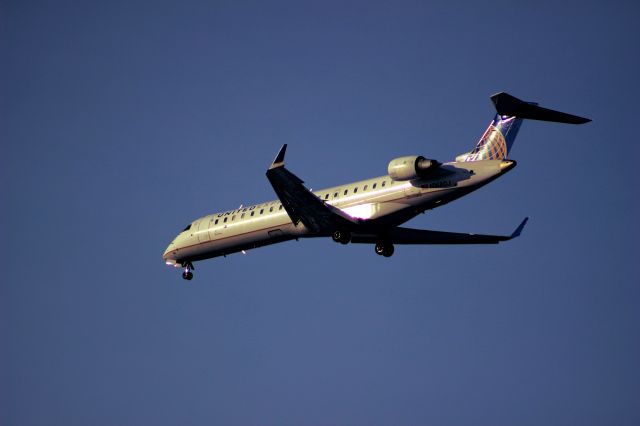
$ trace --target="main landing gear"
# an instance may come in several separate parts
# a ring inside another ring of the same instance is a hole
[[[351,233],[348,231],[337,230],[333,232],[332,237],[333,240],[342,244],[347,244],[350,242],[351,238]]]
[[[184,271],[182,274],[182,278],[186,280],[191,280],[193,277],[192,269],[193,270],[195,269],[192,264],[191,262],[185,262],[184,264],[183,262]]]
[[[394,251],[394,247],[392,243],[383,241],[380,241],[376,243],[375,248],[375,253],[382,256],[386,257],[390,257],[393,255]]]
[[[394,252],[394,247],[392,243],[388,241],[384,240],[379,240],[375,246],[375,253],[382,256],[387,257],[391,257]],[[349,231],[339,230],[335,230],[332,234],[333,241],[343,244],[348,244],[351,240],[351,234]]]

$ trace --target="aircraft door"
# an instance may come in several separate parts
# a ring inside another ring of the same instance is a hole
[[[209,224],[209,220],[205,219],[199,220],[197,233],[198,241],[202,243],[203,242],[209,241],[209,235],[208,230]]]

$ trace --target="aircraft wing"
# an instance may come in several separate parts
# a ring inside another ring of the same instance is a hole
[[[382,239],[390,242],[394,244],[496,244],[500,242],[510,240],[519,236],[526,223],[529,218],[525,218],[512,234],[508,236],[488,235],[480,234],[460,233],[425,230],[398,227],[388,229],[383,235],[371,234],[359,234],[353,233],[351,243],[372,243],[374,244]]]
[[[292,221],[296,224],[302,222],[310,231],[322,234],[330,234],[337,229],[348,230],[356,228],[360,224],[358,220],[352,218],[340,210],[326,203],[314,194],[303,185],[303,181],[284,167],[284,158],[287,145],[284,144],[266,174],[268,179],[277,195]]]

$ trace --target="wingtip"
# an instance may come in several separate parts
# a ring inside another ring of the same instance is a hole
[[[524,219],[512,234],[510,238],[512,239],[520,236],[522,231],[526,224],[529,219],[529,217],[525,217]]]
[[[284,162],[287,145],[288,144],[284,144],[280,149],[269,169],[273,169],[275,168],[284,166]]]

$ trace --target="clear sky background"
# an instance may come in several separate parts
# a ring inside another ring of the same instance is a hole
[[[0,281],[0,425],[27,425],[635,425],[640,424],[640,330],[638,129],[640,10],[635,2],[211,1],[8,1],[1,4],[0,109],[0,258],[4,266]],[[161,261],[162,252],[176,233],[198,216],[276,198],[264,174],[282,143],[288,143],[287,167],[317,189],[386,173],[387,162],[400,155],[422,155],[445,162],[474,147],[494,113],[488,96],[500,91],[594,120],[582,126],[525,121],[510,155],[519,166],[484,189],[408,222],[411,227],[466,232],[509,234],[526,215],[531,218],[521,238],[499,246],[398,246],[392,259],[380,258],[369,245],[340,246],[327,239],[291,242],[196,264],[195,279],[188,283]]]

